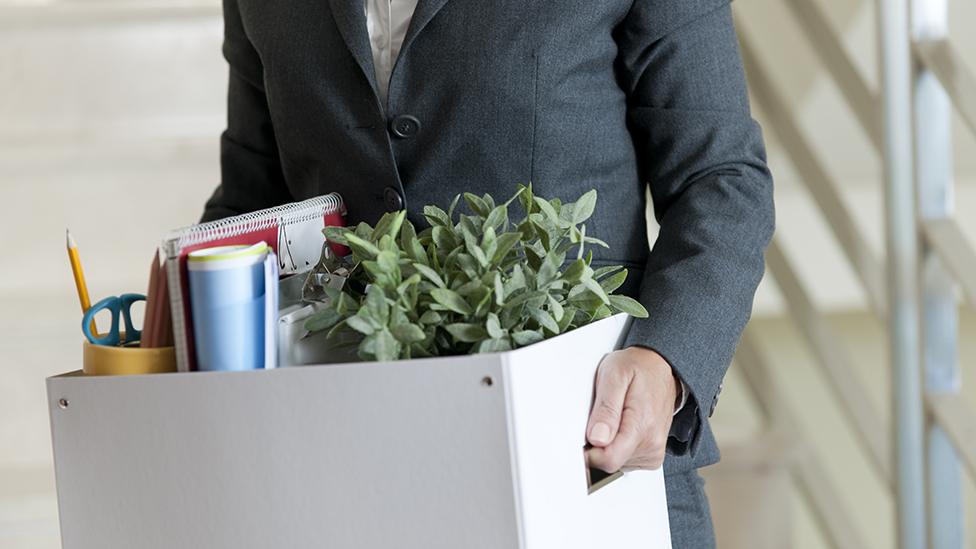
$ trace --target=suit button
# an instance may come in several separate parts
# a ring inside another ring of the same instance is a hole
[[[421,127],[420,121],[415,117],[411,115],[400,115],[393,118],[390,122],[389,127],[392,134],[398,138],[407,139],[414,137],[419,131]]]
[[[394,187],[386,187],[383,194],[385,205],[388,211],[392,212],[401,210],[403,207],[403,199],[399,192]]]

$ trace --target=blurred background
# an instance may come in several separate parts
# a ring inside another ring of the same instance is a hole
[[[705,471],[722,548],[885,548],[897,546],[898,517],[894,488],[892,369],[886,327],[885,216],[879,27],[875,3],[867,0],[737,0],[734,7],[753,94],[753,111],[765,130],[776,187],[778,231],[752,320],[712,422],[725,452],[723,463]],[[218,0],[0,0],[0,220],[5,248],[0,263],[0,548],[42,549],[60,547],[44,377],[80,368],[79,308],[64,248],[64,228],[69,226],[78,242],[93,298],[145,289],[152,251],[166,230],[194,222],[219,178],[218,136],[223,127],[227,68],[220,54],[222,27]],[[914,3],[945,11],[947,26],[935,25],[934,41],[914,44],[920,75],[929,68],[945,82],[958,106],[939,99],[919,107],[919,127],[946,121],[943,134],[918,131],[936,161],[936,196],[954,191],[955,215],[928,225],[906,219],[941,258],[918,264],[949,307],[923,329],[938,338],[948,381],[927,402],[927,423],[944,425],[928,438],[963,451],[958,465],[942,450],[936,460],[954,488],[936,493],[932,516],[948,539],[937,546],[976,548],[976,497],[973,480],[976,433],[976,385],[968,377],[976,360],[976,317],[973,313],[976,229],[976,47],[976,2],[918,0]],[[943,271],[962,275],[963,286],[956,287]]]

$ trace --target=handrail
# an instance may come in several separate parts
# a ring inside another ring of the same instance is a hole
[[[775,236],[766,251],[767,265],[786,302],[791,314],[800,327],[814,354],[817,358],[844,413],[858,435],[857,439],[864,447],[876,466],[882,479],[889,487],[893,487],[893,476],[888,429],[881,416],[864,396],[869,391],[858,376],[845,346],[816,307],[780,246]]]
[[[943,428],[959,452],[972,475],[976,476],[976,416],[961,396],[957,393],[945,393],[936,395],[931,394],[926,397],[927,408],[933,420]]]
[[[935,250],[943,262],[961,285],[963,292],[971,306],[976,308],[976,252],[965,237],[956,221],[950,218],[943,218],[924,221],[921,226],[925,239]]]
[[[937,547],[958,547],[962,535],[957,491],[959,459],[976,475],[976,413],[966,406],[952,381],[956,358],[954,285],[945,285],[951,279],[958,281],[969,304],[976,308],[976,251],[951,215],[951,162],[948,118],[950,100],[970,129],[976,134],[976,74],[967,70],[946,38],[946,4],[937,0],[877,2],[881,67],[881,93],[876,93],[861,75],[824,12],[814,0],[787,0],[787,5],[868,138],[885,162],[887,265],[868,246],[841,197],[840,187],[828,172],[758,58],[748,35],[740,35],[740,44],[753,95],[854,270],[877,317],[888,326],[894,372],[892,399],[897,432],[886,431],[883,418],[863,399],[864,385],[853,375],[848,354],[811,298],[775,237],[767,252],[767,267],[780,289],[791,316],[810,346],[860,443],[896,496],[898,542],[901,548],[924,547],[927,529]],[[813,455],[790,465],[833,547],[861,547],[854,525],[844,513],[819,461]],[[780,395],[747,328],[736,356],[751,391],[768,418],[796,427],[787,402],[769,395]],[[927,394],[922,394],[919,358],[925,349]],[[914,125],[921,146],[910,154]],[[926,488],[938,501],[925,501]],[[919,237],[928,246],[918,254]],[[916,318],[927,324],[920,333]],[[928,448],[923,429],[929,429]],[[913,20],[906,25],[910,6]],[[924,517],[932,518],[931,531]]]
[[[852,112],[859,122],[877,152],[882,150],[882,131],[879,106],[879,99],[862,76],[845,50],[840,39],[835,32],[820,7],[810,0],[787,0],[786,5],[791,8],[796,19],[801,22],[800,26],[840,90]]]
[[[958,394],[960,387],[958,356],[958,285],[941,252],[926,235],[925,224],[932,222],[953,222],[954,207],[953,186],[952,106],[950,97],[936,75],[914,51],[912,94],[914,124],[915,191],[917,205],[913,228],[923,244],[917,268],[921,301],[922,342],[925,382],[923,407],[926,411],[933,396]],[[929,412],[924,418],[925,440],[925,493],[929,543],[936,549],[955,549],[963,547],[965,536],[963,516],[962,465],[957,445]],[[949,16],[947,3],[942,0],[912,0],[911,38],[914,42],[940,40],[948,35]]]
[[[913,42],[913,52],[917,59],[935,74],[958,111],[971,130],[976,134],[976,76],[970,73],[959,59],[958,54],[947,40],[925,40]]]
[[[861,282],[873,310],[882,318],[886,317],[887,303],[885,295],[886,282],[882,262],[858,229],[847,207],[840,197],[837,185],[815,153],[772,84],[754,51],[747,35],[743,34],[740,38],[740,45],[752,92],[765,113],[774,132],[783,143],[808,190],[824,215],[833,234]]]
[[[809,500],[811,507],[831,546],[835,549],[862,549],[867,546],[856,524],[841,498],[837,489],[833,486],[827,473],[812,449],[802,449],[790,467],[794,478]],[[783,393],[754,340],[751,330],[747,326],[735,357],[753,398],[759,405],[766,420],[772,424],[772,431],[785,430],[794,434],[801,440],[806,439],[801,432],[801,425],[783,397]]]

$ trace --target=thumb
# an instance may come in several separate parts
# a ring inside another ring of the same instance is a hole
[[[596,447],[607,447],[614,439],[618,431],[626,394],[632,377],[623,372],[621,368],[614,366],[612,354],[601,367],[597,377],[596,394],[593,407],[587,426],[587,439],[590,444]]]

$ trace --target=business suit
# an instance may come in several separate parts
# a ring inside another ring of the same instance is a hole
[[[380,104],[364,20],[362,0],[302,0],[286,3],[263,0],[225,0],[225,55],[231,67],[227,130],[222,137],[222,181],[207,205],[203,219],[213,219],[333,191],[341,192],[348,205],[350,222],[374,222],[386,211],[405,208],[414,224],[423,224],[419,207],[429,203],[445,205],[461,190],[507,197],[518,183],[532,181],[536,194],[571,200],[592,187],[599,190],[599,203],[587,230],[610,244],[610,250],[595,249],[595,264],[625,264],[632,272],[624,291],[640,298],[651,318],[635,321],[626,343],[650,347],[665,357],[692,393],[688,405],[674,420],[666,463],[674,529],[694,530],[693,514],[708,513],[694,469],[718,461],[718,449],[707,425],[763,270],[763,251],[773,231],[772,186],[760,130],[751,118],[728,0],[566,0],[420,0],[391,77],[386,105]],[[651,252],[646,237],[644,191],[648,184],[661,230]],[[703,537],[675,531],[675,547],[704,547]],[[700,499],[686,526],[676,526],[690,497]]]

